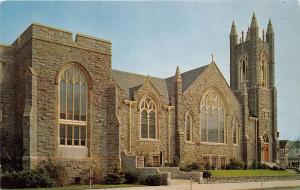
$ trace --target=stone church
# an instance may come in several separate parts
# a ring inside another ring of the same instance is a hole
[[[234,21],[231,26],[230,39],[230,85],[227,83],[214,60],[210,64],[181,73],[178,66],[174,76],[160,78],[114,70],[111,65],[112,55],[110,41],[77,33],[74,41],[71,32],[35,23],[31,25],[10,45],[0,44],[1,92],[0,106],[1,144],[11,153],[17,149],[22,150],[22,166],[34,168],[47,159],[64,164],[73,176],[90,167],[100,168],[103,175],[113,166],[126,166],[125,155],[137,156],[139,167],[148,166],[156,167],[174,165],[183,166],[192,162],[209,163],[218,169],[225,166],[232,157],[249,165],[254,162],[276,162],[278,145],[277,118],[277,102],[275,82],[274,36],[271,20],[269,21],[266,32],[261,32],[254,14],[247,33],[239,36]]]

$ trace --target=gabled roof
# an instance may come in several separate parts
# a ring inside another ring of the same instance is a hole
[[[182,87],[183,93],[197,78],[209,65],[204,65],[206,66],[199,67],[195,69],[185,72],[181,74],[182,80]],[[175,94],[174,93],[174,84],[175,78],[174,76],[165,79],[168,90],[168,94],[171,95]]]
[[[112,76],[115,81],[116,81],[120,88],[124,90],[126,94],[126,98],[131,99],[132,99],[133,92],[138,90],[144,83],[147,79],[148,76],[121,71],[117,70],[112,70]],[[169,97],[174,95],[174,84],[175,78],[174,76],[164,79],[156,77],[149,76],[151,82],[155,88],[156,88],[160,95],[162,95],[163,99],[166,103],[169,102]],[[206,66],[199,67],[195,69],[185,72],[181,74],[182,80],[183,92],[194,82],[209,65],[204,65]]]
[[[131,99],[132,99],[132,93],[140,88],[144,83],[146,81],[148,76],[144,75],[137,74],[121,71],[116,70],[112,70],[112,76],[115,81],[116,81],[120,88],[124,90],[126,94],[126,98]],[[156,89],[163,98],[166,103],[168,102],[169,98],[166,84],[165,80],[160,78],[149,76],[151,82]]]

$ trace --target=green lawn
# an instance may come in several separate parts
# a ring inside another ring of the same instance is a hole
[[[60,187],[54,188],[27,188],[23,190],[78,190],[89,189],[89,185],[75,185],[73,186]],[[94,189],[98,189],[113,188],[132,187],[134,187],[141,186],[143,185],[131,184],[126,184],[114,185],[110,185],[94,184],[96,185],[92,185],[93,190]],[[13,189],[5,189],[8,190],[15,190]],[[4,188],[3,190],[5,190]]]
[[[232,176],[232,177],[241,176],[278,176],[290,176],[297,175],[293,172],[285,171],[281,171],[269,170],[265,169],[263,170],[211,170],[212,176],[219,177],[219,176],[223,177],[227,177]]]

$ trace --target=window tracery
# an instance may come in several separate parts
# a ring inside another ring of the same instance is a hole
[[[59,140],[59,145],[82,146],[86,146],[87,126],[87,82],[85,77],[80,69],[74,65],[70,65],[63,71],[59,79]]]
[[[150,139],[156,139],[157,137],[157,118],[156,120],[157,112],[157,108],[155,103],[153,99],[149,97],[147,97],[141,102],[140,107],[141,126],[141,138]]]
[[[208,90],[210,91],[206,92],[202,98],[201,102],[200,111],[200,118],[201,136],[201,140],[202,142],[223,143],[225,142],[225,110],[224,103],[220,95],[214,90]]]

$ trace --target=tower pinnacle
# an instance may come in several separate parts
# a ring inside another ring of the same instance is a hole
[[[258,23],[254,12],[253,14],[250,28],[258,28]]]
[[[181,74],[180,71],[179,66],[177,66],[175,76],[175,82],[182,82]]]
[[[232,23],[231,29],[230,36],[238,36],[236,27],[234,21]]]
[[[271,34],[275,32],[273,32],[273,28],[270,18],[269,20],[267,30],[267,34]]]

